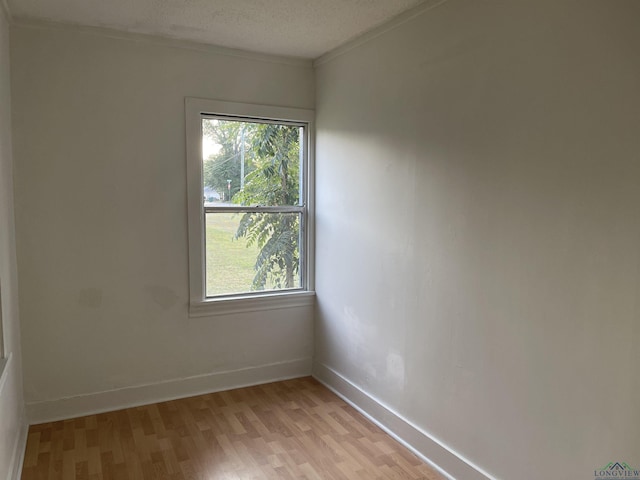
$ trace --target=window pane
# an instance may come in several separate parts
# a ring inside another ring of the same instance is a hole
[[[301,140],[304,127],[267,123],[258,123],[210,118],[202,118],[203,146],[203,168],[204,198],[205,206],[223,206],[227,205],[246,206],[292,206],[300,204],[301,152]]]
[[[254,291],[292,289],[301,288],[300,249],[300,213],[207,213],[205,217],[206,237],[206,294],[208,298],[217,295],[244,293]]]

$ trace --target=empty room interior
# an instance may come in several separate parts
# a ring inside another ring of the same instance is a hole
[[[640,2],[636,0],[113,0],[1,0],[0,17],[0,479],[358,479],[559,480],[640,479]]]

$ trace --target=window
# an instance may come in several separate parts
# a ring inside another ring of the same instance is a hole
[[[190,315],[196,316],[306,305],[313,303],[312,268],[313,233],[312,176],[312,133],[313,111],[306,110],[186,98],[186,121],[189,233]]]

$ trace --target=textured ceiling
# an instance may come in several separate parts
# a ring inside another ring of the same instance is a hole
[[[8,0],[10,11],[15,19],[34,19],[110,28],[131,32],[157,35],[258,52],[309,58],[315,58],[420,3],[424,0]]]

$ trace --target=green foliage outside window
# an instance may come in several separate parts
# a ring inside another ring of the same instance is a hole
[[[217,191],[222,200],[233,205],[252,206],[295,206],[300,204],[300,147],[301,127],[264,123],[254,123],[220,120],[203,121],[203,134],[213,139],[217,146],[217,151],[206,159],[203,166],[204,184]],[[248,247],[257,247],[259,251],[254,266],[253,290],[294,288],[299,277],[300,253],[300,213],[262,213],[248,212],[242,214],[235,236],[235,240],[245,240]]]

